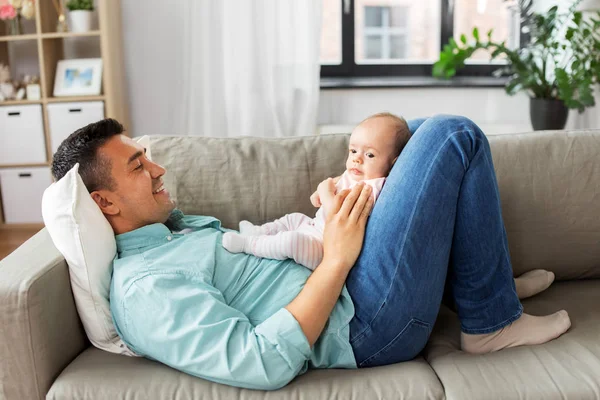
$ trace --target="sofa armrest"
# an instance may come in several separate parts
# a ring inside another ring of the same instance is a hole
[[[64,368],[89,345],[79,319],[71,289],[67,264],[62,256],[54,246],[46,229],[43,229],[14,252],[0,262],[0,398],[9,400],[14,399],[44,399],[52,383]]]

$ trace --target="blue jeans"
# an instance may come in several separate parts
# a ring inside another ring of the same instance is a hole
[[[473,334],[493,332],[520,318],[523,309],[516,293],[505,228],[502,217],[498,187],[488,141],[480,129],[472,122],[464,117],[441,115],[424,120],[411,121],[409,125],[413,134],[390,173],[368,221],[363,249],[346,282],[356,310],[350,325],[350,339],[358,366],[365,367],[390,364],[413,359],[424,348],[438,314],[447,278],[463,332]]]

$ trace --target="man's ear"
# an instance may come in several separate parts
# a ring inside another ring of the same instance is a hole
[[[106,193],[102,193],[105,191],[95,191],[90,194],[92,198],[99,207],[102,212],[107,215],[115,215],[119,213],[120,209],[112,202],[106,197]]]

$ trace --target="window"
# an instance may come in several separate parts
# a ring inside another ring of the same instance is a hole
[[[357,58],[356,62],[371,62],[375,61],[380,62],[384,62],[396,59],[402,59],[407,57],[408,43],[408,7],[402,6],[365,6],[364,9],[363,19],[364,23],[357,30],[356,40]]]
[[[506,40],[510,46],[519,46],[519,15],[514,1],[502,0],[323,0],[323,20],[321,44],[321,76],[431,76],[432,64],[436,61],[443,46],[453,36],[457,41],[464,32],[470,39],[473,27],[477,26],[482,34],[494,28],[493,39],[500,42]],[[489,63],[489,53],[476,52],[459,75],[489,76],[499,66]],[[503,63],[496,60],[494,64]]]

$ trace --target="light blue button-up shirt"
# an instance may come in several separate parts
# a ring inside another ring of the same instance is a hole
[[[166,224],[156,223],[116,236],[118,253],[115,259],[110,294],[111,311],[118,334],[129,347],[139,354],[201,378],[234,386],[257,389],[278,389],[309,368],[357,368],[349,340],[349,323],[354,314],[354,306],[345,286],[318,341],[311,348],[297,321],[285,308],[300,292],[311,272],[290,260],[283,261],[259,258],[251,255],[229,253],[221,245],[223,230],[216,218],[200,216],[187,216],[175,209]],[[175,233],[185,229],[192,232],[184,234]]]

